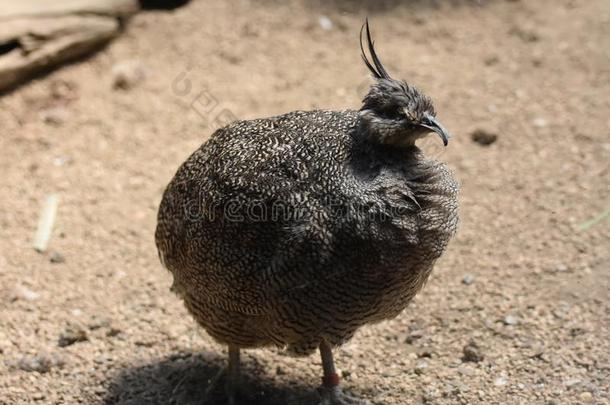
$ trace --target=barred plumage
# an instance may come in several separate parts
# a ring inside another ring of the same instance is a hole
[[[442,254],[457,226],[457,185],[446,165],[427,159],[414,143],[428,132],[435,131],[446,141],[447,133],[435,119],[431,101],[414,87],[389,77],[375,54],[369,37],[375,68],[368,64],[376,79],[360,111],[298,111],[271,118],[236,122],[219,130],[186,160],[166,189],[159,211],[156,241],[161,260],[174,276],[173,288],[184,300],[187,308],[212,337],[235,348],[277,345],[296,355],[308,355],[321,345],[336,346],[350,339],[360,326],[397,316],[425,283],[437,258]],[[343,403],[341,392],[330,386],[333,403]]]

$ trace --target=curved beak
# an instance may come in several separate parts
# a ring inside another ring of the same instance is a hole
[[[439,135],[443,142],[444,146],[447,146],[449,138],[451,138],[451,135],[438,120],[434,117],[430,115],[426,114],[420,126],[436,133]]]

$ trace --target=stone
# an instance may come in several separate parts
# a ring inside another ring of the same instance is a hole
[[[547,126],[548,126],[547,120],[545,118],[539,117],[537,118],[535,118],[532,122],[533,125],[538,128],[543,128]]]
[[[466,285],[471,285],[474,281],[475,279],[473,275],[471,274],[466,274],[462,279],[462,283]]]
[[[83,329],[79,327],[70,327],[60,334],[58,342],[59,347],[65,347],[73,344],[79,342],[87,341],[88,339],[87,332]]]
[[[508,382],[507,378],[503,376],[499,376],[501,377],[497,377],[494,381],[494,385],[497,386],[503,386],[507,384]]]
[[[423,330],[412,330],[407,336],[405,340],[405,342],[409,344],[413,344],[416,340],[420,339],[424,334]]]
[[[463,355],[462,359],[466,362],[479,362],[483,360],[484,356],[479,346],[475,342],[471,340],[468,344],[463,347]]]
[[[131,60],[117,63],[112,68],[112,86],[116,89],[128,90],[133,88],[143,81],[146,75],[143,65],[138,60]]]
[[[60,253],[56,251],[55,251],[53,252],[52,252],[49,258],[49,261],[54,264],[58,264],[66,262],[65,261],[65,257]]]
[[[591,393],[586,391],[579,394],[579,398],[583,401],[588,401],[592,400],[593,397]]]
[[[482,146],[488,146],[496,142],[498,138],[498,135],[488,130],[482,129],[476,129],[471,133],[471,137],[472,141]]]
[[[45,373],[50,371],[54,367],[60,367],[65,364],[64,360],[60,357],[56,355],[42,354],[38,354],[31,356],[24,356],[19,359],[15,365],[18,368],[24,371],[30,372],[34,372]]]
[[[319,24],[322,29],[328,31],[332,30],[334,25],[332,21],[326,16],[321,16],[318,18],[318,22]]]
[[[569,389],[573,388],[581,384],[581,380],[577,378],[572,378],[565,381],[564,380],[564,385]]]
[[[15,299],[19,299],[27,301],[34,301],[40,298],[40,294],[24,286],[17,286],[14,291],[15,293]]]
[[[427,362],[422,360],[417,362],[415,367],[414,372],[419,375],[423,374],[428,367],[428,363]]]
[[[513,315],[508,315],[504,317],[503,322],[505,325],[512,326],[517,325],[520,323],[519,318]]]

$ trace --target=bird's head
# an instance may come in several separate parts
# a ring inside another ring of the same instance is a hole
[[[416,140],[422,138],[431,132],[439,135],[446,147],[450,135],[437,119],[434,107],[430,98],[424,94],[420,90],[404,81],[394,79],[389,75],[376,54],[370,32],[367,20],[360,31],[360,42],[363,60],[376,81],[371,87],[363,100],[363,104],[359,112],[361,123],[368,136],[383,144],[396,146],[405,145],[413,145]],[[363,31],[365,31],[366,40],[371,60],[367,58],[363,43]]]

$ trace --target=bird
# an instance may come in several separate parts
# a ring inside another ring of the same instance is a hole
[[[319,350],[322,362],[322,382],[316,393],[319,403],[337,405],[367,403],[342,391],[332,351],[350,340],[361,326],[397,317],[425,284],[438,258],[442,255],[457,230],[459,185],[447,165],[426,156],[415,143],[431,134],[438,135],[446,147],[451,136],[437,118],[432,100],[414,85],[390,76],[376,53],[367,18],[360,31],[360,54],[373,79],[359,109],[296,111],[268,118],[235,121],[213,133],[180,167],[162,195],[155,236],[160,262],[174,275],[171,290],[181,297],[188,311],[212,338],[228,347],[228,363],[223,370],[228,403],[234,404],[239,387],[240,349],[278,347],[288,355],[307,356]]]

